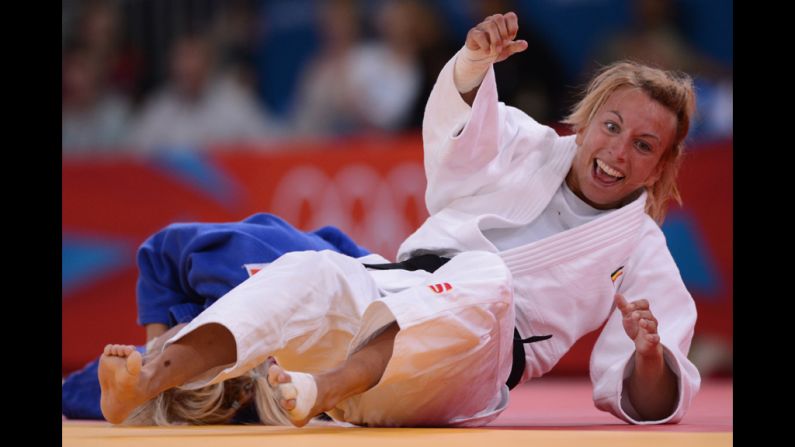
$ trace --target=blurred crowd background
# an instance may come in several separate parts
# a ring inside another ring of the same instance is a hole
[[[529,41],[529,49],[495,66],[500,99],[565,134],[568,130],[559,123],[596,67],[626,58],[692,74],[699,99],[680,183],[685,206],[673,208],[663,227],[672,253],[698,306],[699,318],[691,356],[705,376],[731,374],[733,321],[732,136],[733,0],[62,0],[62,233],[63,373],[75,370],[98,355],[106,343],[143,343],[144,332],[136,323],[135,288],[137,273],[134,253],[147,236],[177,221],[237,221],[257,212],[272,212],[305,231],[335,224],[365,247],[393,259],[399,243],[426,219],[420,130],[425,103],[441,67],[462,47],[468,30],[490,14],[514,11],[519,15],[519,38]],[[583,338],[553,372],[586,375],[595,332]]]
[[[489,14],[516,10],[520,18],[520,37],[531,43],[525,54],[495,66],[502,100],[523,110],[541,122],[553,125],[565,115],[577,91],[597,67],[624,57],[690,73],[696,78],[700,105],[694,137],[722,137],[732,133],[732,1],[721,0],[140,0],[63,0],[63,154],[201,150],[211,143],[247,140],[278,140],[378,132],[397,133],[420,128],[425,101],[441,67],[463,44],[467,30]]]

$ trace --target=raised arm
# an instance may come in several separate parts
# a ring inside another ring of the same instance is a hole
[[[426,203],[431,214],[436,213],[460,198],[476,195],[498,182],[518,166],[516,160],[529,152],[551,147],[558,137],[554,130],[538,123],[522,111],[499,102],[496,82],[492,65],[526,48],[527,42],[512,40],[518,30],[516,14],[510,13],[489,17],[471,29],[467,35],[466,44],[443,68],[431,93],[425,111],[423,127],[424,161],[428,184]]]
[[[455,85],[464,100],[468,105],[472,105],[478,89],[492,64],[503,61],[514,54],[526,50],[528,46],[525,40],[514,41],[518,31],[518,16],[512,12],[504,14],[496,14],[488,17],[469,31],[466,38],[465,46],[456,62],[454,72],[454,79]]]

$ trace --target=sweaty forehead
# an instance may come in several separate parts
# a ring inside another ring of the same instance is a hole
[[[625,125],[641,126],[647,132],[653,131],[662,137],[665,134],[674,135],[676,130],[676,115],[660,103],[651,98],[647,93],[637,87],[621,87],[610,94],[599,110],[600,114],[620,115]]]

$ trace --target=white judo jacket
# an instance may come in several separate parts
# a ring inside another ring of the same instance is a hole
[[[453,82],[453,69],[457,55],[443,68],[428,101],[423,125],[424,161],[427,178],[426,203],[431,217],[400,246],[398,260],[426,252],[451,255],[465,251],[480,250],[498,253],[512,274],[516,326],[522,337],[552,334],[552,339],[525,345],[527,366],[521,382],[546,374],[580,337],[604,325],[591,355],[590,368],[595,406],[633,424],[680,422],[700,386],[700,375],[687,356],[696,322],[696,308],[667,247],[661,228],[644,211],[646,193],[631,203],[587,223],[538,241],[500,252],[483,234],[483,230],[526,226],[542,212],[564,180],[577,148],[573,136],[561,137],[552,129],[539,124],[521,111],[499,102],[493,68],[488,72],[471,107],[462,100]],[[663,420],[641,421],[622,391],[633,366],[634,344],[622,328],[621,315],[614,305],[614,293],[620,292],[630,301],[646,298],[657,319],[666,362],[678,377],[678,401],[675,411]]]

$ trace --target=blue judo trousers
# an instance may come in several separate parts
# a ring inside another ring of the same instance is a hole
[[[277,216],[265,213],[257,213],[240,222],[226,223],[180,223],[170,225],[148,238],[139,248],[137,255],[139,274],[136,290],[139,324],[163,323],[170,327],[190,321],[226,293],[249,277],[244,264],[270,263],[287,252],[313,250],[331,250],[353,257],[361,257],[370,253],[359,246],[343,232],[330,225],[312,232],[299,231]],[[97,374],[99,358],[65,378],[62,389],[62,413],[69,419],[104,419],[100,409],[100,388]],[[255,422],[257,418],[249,412],[240,412],[235,422]],[[138,350],[143,353],[145,348],[141,345]]]

